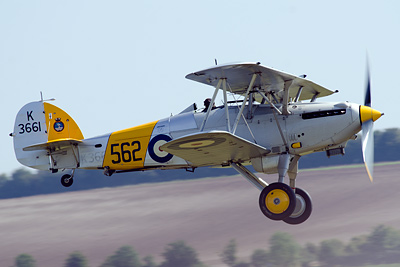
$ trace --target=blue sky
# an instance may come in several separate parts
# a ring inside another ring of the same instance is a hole
[[[0,86],[2,94],[0,140],[2,149],[0,173],[10,173],[21,166],[14,157],[12,141],[8,134],[12,132],[16,113],[26,103],[39,100],[41,90],[46,98],[57,98],[53,103],[67,111],[79,125],[86,138],[160,119],[179,112],[195,101],[201,107],[204,98],[212,96],[213,88],[184,79],[185,74],[212,66],[216,57],[220,63],[247,61],[259,61],[264,65],[298,75],[307,73],[309,79],[332,90],[339,89],[339,93],[318,101],[347,101],[362,103],[365,80],[366,56],[368,50],[372,80],[373,106],[386,114],[374,126],[378,130],[400,126],[396,117],[397,101],[400,96],[397,84],[400,41],[399,35],[400,19],[397,13],[400,8],[399,1],[288,1],[65,1],[0,1]]]

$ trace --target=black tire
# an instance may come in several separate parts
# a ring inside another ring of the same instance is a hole
[[[300,224],[307,220],[310,216],[312,212],[312,202],[311,198],[307,192],[299,188],[295,188],[296,202],[296,206],[294,212],[288,217],[282,220],[285,222],[289,224],[295,225]]]
[[[261,210],[264,215],[270,219],[275,220],[282,220],[290,216],[293,212],[295,208],[296,204],[296,200],[294,192],[287,184],[276,182],[278,183],[273,183],[263,189],[260,195],[259,200],[259,205]]]
[[[73,179],[70,174],[66,174],[62,176],[61,179],[61,184],[65,187],[70,187],[73,183]]]

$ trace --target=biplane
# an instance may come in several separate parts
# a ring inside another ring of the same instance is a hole
[[[356,134],[362,130],[362,148],[367,174],[372,182],[373,172],[373,123],[381,117],[382,113],[371,108],[371,92],[368,72],[365,94],[365,101],[363,105],[347,102],[323,103],[315,100],[337,93],[306,79],[305,75],[297,76],[263,66],[258,62],[220,65],[188,74],[186,78],[215,88],[207,109],[198,109],[193,104],[179,114],[138,126],[95,137],[85,139],[77,124],[66,112],[45,100],[29,103],[22,107],[17,115],[12,136],[17,160],[22,164],[40,170],[47,170],[55,173],[61,170],[72,170],[61,177],[62,186],[68,187],[72,185],[75,169],[102,169],[105,175],[110,176],[114,173],[160,169],[184,169],[191,171],[203,166],[232,167],[261,191],[259,199],[259,206],[264,215],[273,220],[282,220],[289,224],[300,224],[308,219],[312,211],[312,201],[308,193],[296,185],[299,159],[304,155],[325,150],[327,156],[343,155],[347,142],[357,138]],[[277,181],[269,184],[256,173],[277,174]],[[223,104],[216,107],[215,102],[218,93],[222,93]],[[250,164],[256,172],[249,169]]]

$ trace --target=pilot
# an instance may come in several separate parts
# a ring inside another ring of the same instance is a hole
[[[207,98],[204,100],[204,104],[205,108],[204,108],[203,112],[207,112],[209,106],[211,102],[211,98]],[[216,108],[215,103],[213,103],[212,110]]]

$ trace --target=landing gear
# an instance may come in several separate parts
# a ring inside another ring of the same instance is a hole
[[[284,222],[294,225],[302,223],[307,220],[310,216],[312,211],[312,203],[311,198],[307,192],[299,188],[295,189],[296,202],[296,206],[293,212],[290,216],[283,219]]]
[[[262,212],[265,216],[272,220],[281,220],[289,224],[296,225],[304,222],[310,217],[312,210],[312,202],[310,197],[307,192],[299,188],[296,188],[295,182],[298,171],[298,161],[301,156],[284,153],[279,156],[277,167],[279,177],[278,182],[274,183],[268,185],[264,180],[252,173],[245,167],[242,164],[231,162],[231,166],[235,169],[260,190],[259,205]],[[288,174],[290,181],[290,186],[283,182],[284,178]]]
[[[61,177],[61,184],[65,187],[70,187],[73,183],[73,178],[75,170],[76,169],[72,169],[72,173],[70,174],[66,174]]]
[[[296,205],[296,198],[295,194],[291,188],[287,185],[283,183],[277,182],[278,183],[273,183],[264,188],[261,193],[259,199],[259,205],[261,210],[264,215],[270,219],[275,220],[283,220],[288,217],[294,212]]]
[[[70,187],[73,183],[73,178],[70,174],[66,174],[62,176],[61,179],[61,184],[65,187]]]

